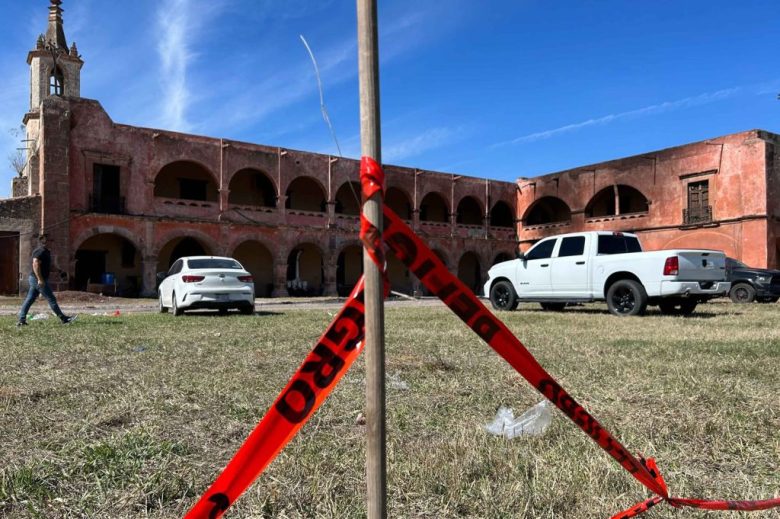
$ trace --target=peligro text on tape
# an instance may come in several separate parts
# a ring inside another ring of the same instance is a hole
[[[385,225],[385,242],[390,249],[420,280],[430,291],[436,295],[457,315],[498,353],[522,376],[554,404],[625,469],[647,488],[659,496],[645,501],[634,507],[635,513],[626,516],[623,511],[612,519],[631,517],[647,510],[662,500],[676,507],[682,506],[715,510],[730,510],[753,511],[780,507],[780,498],[753,501],[688,499],[670,497],[665,483],[652,459],[637,459],[607,431],[548,374],[509,329],[489,311],[463,283],[450,273],[435,253],[386,205],[384,209]]]
[[[325,399],[358,356],[361,349],[364,336],[364,286],[362,276],[345,304],[271,407],[218,477],[185,517],[189,519],[218,519],[262,472],[298,431]]]
[[[516,337],[454,276],[450,273],[439,259],[391,209],[385,207],[386,239],[391,251],[442,301],[539,391],[550,400],[623,467],[650,490],[658,495],[614,516],[613,519],[627,519],[648,510],[664,500],[676,507],[685,506],[715,510],[762,510],[780,506],[780,498],[755,501],[729,501],[669,498],[667,487],[652,459],[636,459],[614,438],[547,373]],[[362,277],[344,307],[271,408],[217,479],[186,517],[215,519],[221,516],[289,441],[327,396],[358,355],[360,342],[364,335]],[[368,168],[379,168],[372,160],[363,158],[361,174]],[[378,263],[378,255],[372,255],[373,260]]]

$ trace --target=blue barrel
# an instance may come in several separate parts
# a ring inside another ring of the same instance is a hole
[[[102,283],[105,284],[109,285],[113,285],[115,281],[115,274],[111,272],[107,272],[102,275]]]

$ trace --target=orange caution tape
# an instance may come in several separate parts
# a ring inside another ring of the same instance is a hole
[[[733,510],[748,511],[763,510],[780,506],[780,498],[751,501],[689,499],[670,497],[666,485],[653,459],[636,458],[608,432],[551,377],[507,327],[490,312],[463,283],[450,273],[438,257],[391,209],[384,207],[385,242],[388,247],[432,293],[436,295],[462,320],[543,395],[547,398],[636,479],[656,495],[613,517],[613,519],[626,519],[640,514],[664,501],[675,507],[690,507],[714,510]],[[297,432],[324,400],[358,355],[364,335],[363,283],[361,278],[345,305],[274,404],[214,483],[187,515],[187,519],[215,519],[221,517],[224,512],[257,477]],[[381,168],[371,159],[363,158],[360,178],[366,191],[365,175],[369,170],[374,172],[373,184],[381,186]],[[367,240],[375,251],[381,251],[381,236]],[[374,261],[380,265],[381,254],[373,254]]]
[[[218,519],[238,497],[245,491],[292,438],[322,403],[357,357],[361,349],[364,336],[364,287],[362,277],[343,307],[266,414],[212,485],[185,517],[189,519]]]

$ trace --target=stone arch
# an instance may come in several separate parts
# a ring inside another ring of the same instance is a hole
[[[388,188],[385,194],[385,198],[384,203],[398,215],[402,220],[412,220],[412,205],[411,198],[406,191],[398,187],[393,187]]]
[[[325,258],[321,248],[315,244],[308,241],[294,246],[287,258],[287,270],[286,283],[288,294],[292,296],[318,296],[323,294],[325,278],[324,272]]]
[[[420,204],[420,221],[427,222],[438,222],[449,223],[449,209],[445,198],[437,192],[428,192],[423,198]]]
[[[557,197],[547,196],[539,199],[532,204],[527,210],[523,219],[523,225],[528,226],[541,225],[562,222],[567,222],[571,220],[571,211],[568,205],[561,199]]]
[[[74,250],[79,248],[83,242],[94,236],[102,234],[115,234],[127,240],[137,249],[143,253],[146,251],[143,251],[144,246],[143,242],[137,242],[138,235],[123,227],[107,226],[99,226],[86,229],[83,231],[73,240]],[[71,259],[75,259],[74,255]]]
[[[270,249],[260,241],[251,239],[247,239],[236,246],[233,250],[231,256],[242,264],[247,271],[253,276],[256,297],[271,297],[274,286],[274,259]]]
[[[359,216],[361,209],[361,186],[359,182],[349,181],[342,184],[335,194],[335,213],[347,215]]]
[[[251,168],[244,168],[232,174],[229,184],[229,188],[228,203],[232,205],[246,205],[276,208],[278,196],[276,184],[268,175],[259,169]]]
[[[191,160],[179,160],[168,163],[159,170],[154,179],[154,197],[160,197],[211,202],[218,202],[219,197],[218,188],[215,175],[204,164]]]
[[[457,276],[462,282],[476,294],[481,293],[482,278],[480,258],[474,251],[466,251],[461,257],[458,263]]]
[[[285,208],[291,210],[296,211],[325,212],[327,200],[326,191],[322,184],[315,178],[307,176],[299,176],[290,182],[285,193],[286,197]]]
[[[515,215],[512,210],[510,205],[505,202],[506,201],[499,200],[494,205],[490,212],[490,227],[503,227],[512,228],[515,223]]]
[[[482,225],[484,218],[484,212],[481,204],[474,196],[465,196],[458,202],[456,213],[456,223],[466,225]]]
[[[649,204],[647,198],[637,189],[627,185],[615,185],[606,187],[594,195],[588,203],[585,209],[585,218],[597,217],[614,216],[620,214],[625,214],[647,212]],[[616,204],[615,188],[617,188],[618,203]]]
[[[185,233],[173,233],[163,241],[161,241],[162,245],[156,254],[157,260],[157,272],[167,271],[174,262],[181,257],[195,255],[219,255],[217,246],[212,239],[202,233],[190,230]]]
[[[136,297],[142,289],[142,251],[138,248],[133,240],[122,234],[114,232],[101,232],[97,230],[79,243],[74,252],[75,268],[72,286],[78,290],[88,290],[90,285],[105,285],[100,287],[101,291],[107,290],[111,293],[118,295]]]
[[[363,247],[358,243],[353,243],[345,246],[340,252],[337,259],[336,280],[337,294],[342,297],[348,296],[363,273]]]

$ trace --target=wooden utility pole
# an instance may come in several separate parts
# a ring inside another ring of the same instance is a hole
[[[367,483],[367,519],[384,519],[386,514],[385,377],[384,354],[384,301],[382,272],[364,250],[363,260],[365,284],[365,325],[366,393],[367,457],[366,465]],[[361,156],[372,158],[381,165],[381,145],[379,95],[378,49],[376,0],[357,0],[361,136]],[[381,231],[383,227],[382,218],[382,197],[379,193],[364,202],[363,215]]]

